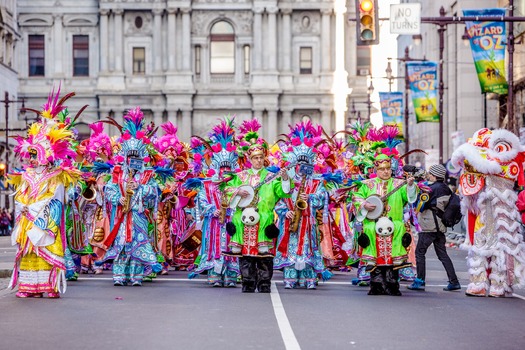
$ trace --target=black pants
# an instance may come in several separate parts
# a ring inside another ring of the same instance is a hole
[[[450,283],[459,283],[455,271],[453,264],[446,251],[445,243],[447,242],[444,233],[438,232],[421,232],[418,237],[417,247],[415,252],[417,268],[417,277],[420,279],[425,280],[426,271],[425,258],[426,253],[431,244],[434,244],[435,251],[438,258],[442,263],[446,271]]]
[[[271,279],[273,275],[273,258],[271,257],[262,258],[247,256],[239,257],[239,265],[242,277],[242,288],[243,292],[254,292],[256,289],[260,292],[270,292],[271,284]]]

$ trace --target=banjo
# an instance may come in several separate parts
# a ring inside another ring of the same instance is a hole
[[[239,208],[246,208],[251,204],[254,199],[259,188],[268,183],[280,175],[280,170],[285,169],[292,168],[296,164],[291,164],[287,166],[272,174],[259,183],[255,186],[245,185],[238,187],[238,191],[241,190],[247,191],[249,195],[242,199],[239,195],[235,195],[231,200],[230,204],[230,208],[234,209],[238,207]]]
[[[374,194],[367,197],[366,201],[370,204],[375,205],[375,209],[371,210],[367,210],[362,206],[360,211],[362,219],[366,218],[370,220],[375,220],[382,216],[384,209],[385,204],[384,203],[390,196],[396,192],[408,182],[404,181],[394,188],[394,189],[382,196]]]

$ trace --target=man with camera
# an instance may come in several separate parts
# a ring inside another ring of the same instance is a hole
[[[422,231],[419,233],[416,251],[417,277],[411,285],[407,286],[407,289],[425,291],[425,279],[426,267],[425,255],[431,244],[434,244],[435,251],[438,258],[442,263],[447,273],[449,281],[448,285],[443,289],[447,291],[460,290],[461,286],[456,275],[454,267],[452,262],[446,251],[445,245],[446,241],[445,233],[447,229],[441,220],[440,215],[445,209],[449,201],[451,194],[451,190],[444,182],[446,175],[446,170],[444,166],[440,164],[435,164],[430,167],[427,175],[428,180],[428,184],[431,189],[429,200],[422,205],[418,218]]]

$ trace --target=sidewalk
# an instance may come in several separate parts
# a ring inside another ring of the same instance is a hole
[[[10,277],[13,268],[15,257],[16,252],[16,248],[11,245],[11,236],[0,236],[0,278]]]

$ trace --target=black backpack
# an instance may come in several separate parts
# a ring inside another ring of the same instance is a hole
[[[451,195],[449,201],[443,212],[438,214],[441,218],[442,223],[449,228],[453,227],[461,221],[462,217],[460,200],[459,196],[455,193],[451,191]]]

